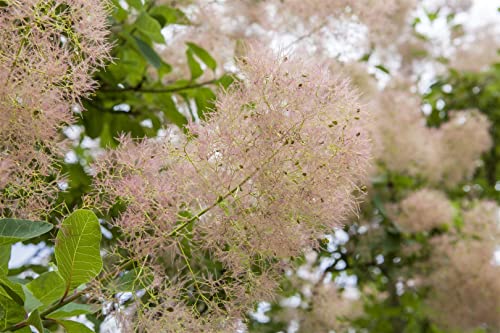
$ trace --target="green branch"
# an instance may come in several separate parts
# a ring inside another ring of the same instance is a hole
[[[184,86],[167,88],[160,89],[150,88],[132,87],[124,88],[100,89],[99,92],[105,93],[128,92],[151,93],[172,93],[192,89],[202,87],[208,85],[214,84],[218,81],[216,79],[206,81],[192,84]]]

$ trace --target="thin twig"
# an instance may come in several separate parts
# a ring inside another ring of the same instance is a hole
[[[295,40],[290,43],[283,48],[285,51],[289,49],[289,48],[305,39],[310,37],[314,34],[320,30],[325,26],[327,22],[325,21],[323,21],[323,22],[314,28],[306,34],[299,37]]]
[[[179,87],[165,88],[161,89],[133,87],[123,88],[122,89],[118,88],[105,89],[101,89],[100,92],[107,93],[125,92],[129,91],[143,93],[170,93],[177,92],[190,89],[198,88],[207,85],[215,84],[217,81],[216,79],[212,79],[207,81]]]

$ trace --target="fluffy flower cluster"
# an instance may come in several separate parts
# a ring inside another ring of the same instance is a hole
[[[280,1],[275,0],[262,3],[247,0],[254,6],[260,6],[263,13],[257,17],[268,19],[263,25],[268,27],[281,28],[286,27],[290,31],[294,29],[288,18],[300,19],[299,23],[303,25],[310,25],[312,29],[319,24],[326,23],[331,19],[344,20],[348,20],[366,25],[372,33],[373,37],[380,41],[380,35],[387,37],[394,33],[405,21],[410,10],[415,7],[417,1],[411,0],[391,0],[384,2],[370,0],[356,1],[344,0],[327,2],[319,0],[314,0],[305,2],[300,0]],[[269,10],[274,7],[273,11]]]
[[[429,165],[435,165],[434,160],[434,148],[436,144],[432,139],[431,130],[426,128],[425,119],[420,115],[419,108],[420,101],[416,96],[395,90],[387,90],[380,94],[377,100],[372,104],[373,110],[373,125],[374,154],[389,170],[414,175],[418,175],[422,173],[426,175],[434,175],[434,170],[429,169]]]
[[[115,223],[128,235],[127,248],[139,257],[148,257],[158,268],[157,274],[169,285],[174,285],[179,290],[195,289],[192,313],[197,314],[202,303],[212,324],[222,331],[222,318],[237,317],[256,300],[266,298],[275,276],[281,269],[282,260],[299,255],[303,249],[311,246],[322,232],[340,224],[357,208],[357,182],[365,176],[369,161],[369,138],[364,123],[365,113],[357,103],[357,95],[344,80],[333,76],[308,63],[254,52],[240,62],[243,80],[227,92],[219,95],[216,112],[212,113],[205,123],[190,125],[191,137],[176,143],[169,141],[145,141],[137,144],[126,139],[117,151],[97,163],[98,186],[111,205],[120,199],[127,207]],[[225,273],[218,275],[203,267],[204,255],[221,264]],[[194,267],[203,271],[189,279],[177,277],[175,272],[189,271]],[[182,245],[185,240],[190,242],[191,250],[188,254]],[[231,300],[231,306],[221,307],[225,300]]]
[[[44,210],[51,186],[46,185],[45,178],[56,171],[52,170],[53,157],[58,154],[60,124],[72,122],[71,108],[77,106],[80,98],[90,92],[94,86],[90,74],[107,59],[109,46],[106,42],[106,15],[105,1],[63,0],[42,1],[38,0],[15,0],[0,8],[0,107],[1,111],[0,116],[0,192],[0,214],[11,214],[36,218],[39,212]],[[30,209],[23,208],[29,201]]]
[[[500,209],[496,202],[492,201],[478,201],[471,204],[472,206],[463,212],[463,232],[468,235],[479,236],[484,246],[489,246],[491,251],[493,252],[496,246],[499,245],[500,239]]]
[[[494,250],[500,240],[499,207],[496,203],[488,201],[475,202],[472,207],[463,213],[464,223],[463,234],[459,240],[451,236],[442,236],[435,241],[435,251],[432,262],[432,272],[429,276],[427,281],[433,289],[428,300],[432,310],[431,315],[442,325],[449,328],[470,330],[484,326],[494,331],[500,330],[500,281],[498,277],[500,273],[500,267],[493,259]]]
[[[483,153],[489,150],[493,143],[489,133],[489,129],[491,124],[487,117],[476,110],[453,111],[449,121],[440,128],[440,137],[441,145],[439,155],[441,157],[438,171],[443,183],[449,186],[453,186],[463,180],[472,177],[477,167]]]
[[[454,215],[454,209],[450,202],[444,193],[436,190],[426,189],[422,189],[410,194],[400,202],[394,212],[393,217],[398,225],[405,231],[414,232],[430,231],[431,229],[439,227],[445,224],[449,224],[453,219]]]
[[[372,131],[375,144],[375,154],[378,158],[389,170],[422,178],[434,184],[440,184],[451,187],[471,177],[477,167],[482,154],[491,148],[492,141],[489,134],[490,123],[486,116],[475,110],[454,111],[450,113],[450,119],[438,129],[427,127],[423,116],[420,112],[419,101],[414,95],[397,90],[388,90],[382,94],[374,106],[374,118]]]
[[[280,316],[280,320],[285,320],[289,322],[293,320],[299,324],[299,333],[315,332],[320,333],[328,333],[334,331],[344,332],[349,330],[349,321],[362,314],[362,304],[358,299],[350,298],[339,289],[333,282],[325,283],[321,281],[314,289],[312,294],[309,299],[310,305],[306,310],[300,306],[295,308],[288,308],[285,313]]]
[[[463,36],[456,41],[458,46],[450,60],[450,67],[460,71],[471,71],[478,72],[487,68],[492,64],[500,61],[500,58],[497,51],[500,46],[500,38],[498,32],[498,27],[491,25],[484,25],[472,31],[471,34]]]

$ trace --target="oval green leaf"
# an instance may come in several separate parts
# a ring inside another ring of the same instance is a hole
[[[158,22],[158,21],[153,18],[145,12],[140,14],[135,23],[135,27],[140,31],[157,43],[165,43],[165,39],[161,33],[162,28]]]
[[[66,282],[66,291],[71,290],[80,285],[89,282],[99,274],[102,268],[102,260],[100,254],[100,250],[101,232],[99,222],[95,214],[90,210],[77,210],[64,220],[56,237],[55,254],[59,272]]]
[[[47,315],[47,317],[54,319],[61,319],[84,314],[90,314],[97,311],[99,309],[87,304],[69,303],[57,310]]]
[[[186,54],[188,63],[188,67],[190,68],[191,76],[191,80],[195,80],[203,74],[203,70],[198,62],[195,60],[193,51],[192,50],[188,48],[188,50],[186,50]]]
[[[6,276],[8,273],[8,264],[10,260],[11,252],[11,246],[9,245],[3,245],[5,246],[0,246],[0,276]]]
[[[63,326],[66,332],[69,333],[93,333],[94,331],[90,329],[85,325],[81,323],[73,321],[67,320],[59,320],[58,323],[62,326]]]
[[[216,60],[204,49],[196,44],[191,42],[186,43],[188,47],[200,60],[204,62],[207,67],[215,71],[215,70],[217,66]]]
[[[24,320],[26,315],[22,306],[21,306],[14,301],[8,297],[0,294],[0,330],[3,330],[11,325],[16,324]]]
[[[9,245],[36,237],[46,233],[52,229],[53,225],[49,223],[40,221],[35,221],[16,219],[12,219],[8,218],[6,219],[0,219],[0,246]]]
[[[30,315],[27,321],[28,324],[34,327],[35,327],[38,332],[39,333],[43,333],[44,331],[43,325],[41,319],[40,314],[38,310],[34,310]]]
[[[42,274],[38,277],[26,285],[27,289],[31,292],[34,297],[40,301],[43,305],[42,309],[47,307],[62,298],[65,292],[65,282],[57,271],[50,271]]]

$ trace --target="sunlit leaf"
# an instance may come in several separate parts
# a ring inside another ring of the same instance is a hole
[[[64,280],[57,271],[51,271],[43,274],[26,285],[29,291],[45,306],[51,305],[53,303],[61,299],[65,292],[65,282]]]
[[[204,49],[197,45],[193,43],[189,42],[186,43],[191,51],[209,68],[213,70],[215,70],[217,66],[215,59]]]
[[[82,284],[89,282],[98,275],[102,268],[102,260],[100,254],[101,231],[99,222],[96,216],[92,211],[80,209],[76,211],[64,220],[58,233],[56,238],[55,255],[60,274],[66,282],[66,289],[70,290]]]

